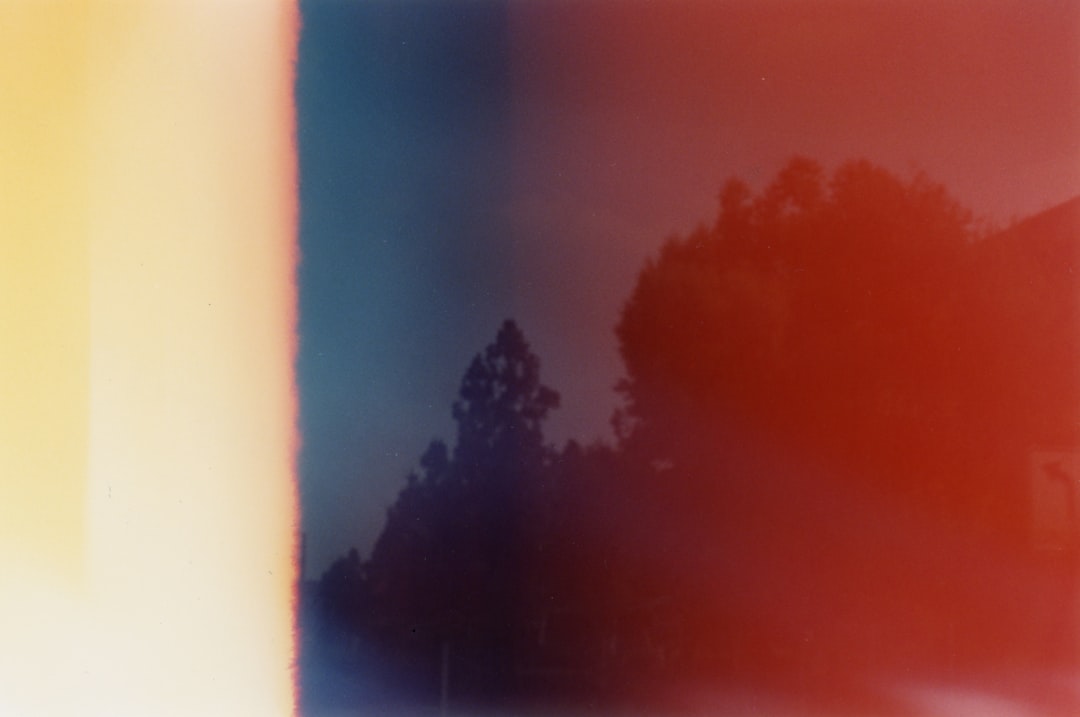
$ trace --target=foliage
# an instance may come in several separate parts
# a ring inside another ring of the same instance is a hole
[[[707,443],[710,452],[735,433],[776,433],[805,446],[851,453],[852,445],[863,445],[868,455],[888,448],[876,442],[911,441],[914,425],[950,420],[957,374],[969,357],[955,340],[964,322],[960,291],[968,274],[965,251],[973,239],[971,217],[939,186],[921,176],[905,181],[864,161],[842,165],[829,179],[816,163],[796,157],[757,197],[735,179],[721,192],[721,211],[714,225],[670,241],[643,270],[616,329],[628,377],[623,381],[625,438],[649,445],[657,458],[669,460],[690,450],[689,442]]]
[[[543,440],[542,423],[550,411],[558,406],[558,394],[540,382],[539,363],[514,321],[505,321],[492,345],[474,359],[465,374],[452,412],[457,425],[457,439],[452,454],[441,441],[433,441],[421,460],[422,473],[412,475],[388,514],[386,526],[377,542],[369,565],[376,633],[381,640],[417,660],[430,659],[443,642],[451,642],[457,654],[479,663],[477,681],[500,682],[499,675],[512,661],[522,597],[522,572],[526,563],[522,535],[530,498],[554,454]],[[476,689],[497,689],[498,685],[489,684]]]
[[[1076,222],[1062,235],[1026,224],[989,238],[943,187],[920,175],[905,180],[865,161],[847,163],[828,176],[816,163],[796,157],[757,195],[736,179],[721,191],[719,215],[713,225],[670,240],[643,268],[616,328],[627,376],[619,386],[625,402],[617,421],[621,451],[653,469],[637,479],[667,485],[658,532],[694,556],[673,569],[670,561],[638,566],[644,573],[667,574],[674,600],[693,621],[702,640],[683,645],[700,664],[724,671],[756,663],[773,675],[785,659],[794,662],[853,666],[874,660],[955,660],[961,642],[971,655],[989,659],[988,641],[1017,646],[1031,623],[1004,596],[979,590],[960,567],[985,554],[1023,555],[1030,545],[1027,460],[1038,445],[1076,445],[1079,438],[1075,327],[1080,315],[1075,298]],[[1047,577],[1028,565],[1030,585]],[[947,631],[956,642],[949,648],[940,639]]]
[[[1016,612],[1025,596],[981,589],[962,569],[985,555],[1021,555],[1027,537],[1026,476],[1017,476],[1034,445],[1076,445],[1080,438],[1075,292],[1077,202],[1071,226],[1055,213],[989,238],[943,187],[920,175],[904,179],[862,160],[842,165],[830,175],[809,159],[795,158],[757,194],[738,179],[724,185],[715,222],[669,240],[643,268],[615,329],[626,371],[616,423],[618,445],[549,447],[542,425],[560,397],[540,381],[540,361],[511,320],[466,370],[452,413],[458,429],[453,447],[432,441],[392,507],[368,563],[351,552],[324,575],[319,592],[331,624],[376,646],[380,662],[396,665],[429,689],[439,683],[440,656],[453,653],[454,692],[460,697],[488,698],[523,689],[527,675],[546,674],[563,683],[651,686],[697,677],[826,680],[824,672],[940,666],[1021,644],[1033,618]],[[1006,572],[1032,593],[1061,576],[1019,561]]]

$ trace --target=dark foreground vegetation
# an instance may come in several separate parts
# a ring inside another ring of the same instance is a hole
[[[921,176],[906,181],[866,162],[847,163],[828,176],[814,162],[796,158],[758,195],[736,179],[723,188],[715,222],[667,242],[642,270],[615,329],[625,368],[614,444],[553,447],[543,437],[543,421],[559,404],[521,330],[509,320],[467,369],[452,410],[458,431],[453,443],[432,442],[403,488],[369,558],[350,551],[302,593],[302,686],[307,704],[359,701],[377,693],[433,705],[652,705],[673,708],[693,690],[753,686],[815,700],[861,701],[893,677],[943,682],[980,674],[1060,670],[1078,661],[1077,531],[1073,464],[1080,441],[1078,369],[1080,203],[1073,201],[998,233],[983,232],[943,188]]]

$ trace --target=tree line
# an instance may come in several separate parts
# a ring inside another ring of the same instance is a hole
[[[624,369],[613,442],[555,447],[544,440],[543,423],[560,399],[541,379],[539,359],[512,320],[468,366],[452,409],[457,432],[453,445],[432,441],[392,507],[371,555],[363,561],[355,550],[335,561],[306,600],[305,647],[345,666],[363,650],[369,666],[430,700],[449,689],[462,703],[564,696],[597,699],[685,692],[685,685],[730,681],[819,686],[918,669],[935,675],[1009,664],[1056,664],[1073,658],[1070,569],[1073,541],[1049,552],[1033,549],[1028,458],[1039,446],[1079,446],[1075,226],[1041,216],[1002,232],[988,232],[940,185],[919,174],[905,179],[863,160],[844,164],[830,174],[810,159],[794,158],[759,193],[735,178],[720,191],[715,221],[669,240],[643,267],[615,328]]]

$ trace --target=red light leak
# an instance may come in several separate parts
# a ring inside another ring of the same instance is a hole
[[[617,442],[592,449],[563,449],[535,476],[517,465],[504,492],[475,487],[504,456],[482,453],[467,412],[458,412],[459,443],[430,452],[388,519],[384,537],[363,569],[357,555],[335,564],[325,584],[366,607],[346,616],[345,655],[361,642],[415,678],[418,692],[466,715],[475,704],[525,710],[576,702],[613,713],[963,715],[1071,714],[1080,711],[1080,345],[1080,197],[1080,82],[1076,73],[1080,15],[1045,4],[743,3],[554,2],[512,5],[509,11],[514,215],[512,224],[549,242],[521,248],[515,269],[575,276],[589,292],[521,286],[520,306],[562,318],[579,344],[559,361],[595,362],[615,330],[623,378]],[[506,387],[480,365],[468,373],[462,404],[477,405]],[[602,267],[552,266],[546,254],[605,258]],[[515,359],[505,325],[487,354]],[[608,385],[569,401],[603,403]],[[547,409],[534,395],[525,419],[539,421]],[[491,500],[488,514],[460,496]]]

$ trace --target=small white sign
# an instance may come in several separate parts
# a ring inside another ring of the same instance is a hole
[[[1039,549],[1058,551],[1073,549],[1080,545],[1080,449],[1039,449],[1032,452],[1030,462],[1030,482],[1032,493],[1032,533],[1035,547]]]

